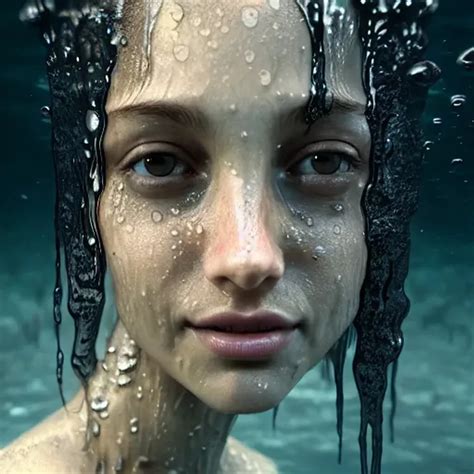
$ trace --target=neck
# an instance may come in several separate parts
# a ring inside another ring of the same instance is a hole
[[[187,473],[214,474],[220,472],[220,464],[227,438],[237,415],[220,413],[204,404],[185,388],[168,375],[158,364],[137,347],[119,321],[112,335],[104,361],[99,361],[96,371],[89,382],[87,390],[88,408],[87,448],[98,473],[107,472]]]

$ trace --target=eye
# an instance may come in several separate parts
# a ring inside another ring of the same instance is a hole
[[[355,160],[353,157],[346,153],[334,151],[320,151],[306,155],[306,158],[300,161],[289,169],[293,175],[293,170],[299,170],[301,174],[314,174],[314,172],[320,175],[332,175],[338,173],[342,173],[350,171]]]
[[[192,168],[181,160],[178,159],[173,153],[167,152],[152,151],[145,154],[143,158],[136,162],[132,167],[133,170],[137,175],[145,177],[167,177],[176,169],[187,172],[188,175]]]

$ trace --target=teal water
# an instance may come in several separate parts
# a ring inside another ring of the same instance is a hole
[[[395,420],[395,444],[390,444],[388,426],[384,430],[383,473],[388,474],[408,473],[471,474],[474,470],[474,246],[474,72],[465,71],[455,64],[459,53],[474,44],[474,7],[470,1],[442,2],[430,31],[431,45],[428,57],[443,68],[443,78],[433,90],[424,120],[427,139],[434,142],[425,159],[421,206],[412,226],[413,248],[407,290],[412,302],[412,309],[404,325],[406,340],[399,364],[397,414]],[[53,226],[54,192],[53,168],[49,147],[49,125],[41,119],[40,109],[48,100],[43,65],[43,49],[35,34],[17,21],[17,3],[2,8],[0,27],[2,111],[0,115],[3,158],[2,162],[0,216],[0,447],[6,444],[60,406],[55,377],[55,343],[52,326],[52,292],[54,285],[54,249]],[[318,368],[308,373],[280,406],[275,435],[271,429],[271,411],[256,415],[240,415],[232,435],[276,460],[282,473],[359,473],[359,402],[352,375],[350,354],[346,363],[343,462],[338,466],[334,385],[322,381]],[[449,99],[455,94],[464,94],[468,99],[462,108],[453,110]],[[66,381],[66,395],[72,395],[79,385],[68,370]],[[73,328],[66,323],[64,347],[68,347]],[[110,307],[102,336],[111,324]],[[390,404],[387,399],[384,413],[388,419]],[[440,126],[433,123],[433,118],[442,118]]]

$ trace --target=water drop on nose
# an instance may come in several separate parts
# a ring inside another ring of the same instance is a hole
[[[433,118],[433,124],[437,125],[441,125],[442,123],[442,119],[439,117],[435,117],[437,118]]]
[[[99,125],[99,118],[98,114],[94,111],[92,110],[88,110],[86,114],[86,125],[89,131],[92,132],[96,131]]]
[[[245,60],[248,64],[252,63],[253,62],[255,58],[255,54],[254,51],[250,50],[246,50],[244,54]]]
[[[181,62],[185,62],[188,59],[189,55],[189,47],[186,45],[176,45],[173,50],[173,54],[177,61]]]
[[[243,9],[242,7],[241,17],[242,21],[246,27],[251,28],[255,27],[258,23],[258,11],[256,8],[250,7],[244,7]]]
[[[153,211],[151,215],[153,222],[157,223],[161,222],[163,218],[163,214],[159,211]]]
[[[463,106],[465,104],[466,100],[466,96],[461,94],[456,94],[458,95],[453,95],[450,100],[451,106],[454,108],[459,108]]]
[[[426,60],[415,64],[408,72],[407,74],[412,83],[422,87],[429,87],[438,81],[441,75],[441,70],[436,64],[431,61]]]
[[[470,71],[474,71],[474,47],[472,47],[468,49],[461,53],[457,60],[457,64],[463,66],[466,70]]]
[[[263,86],[268,86],[271,82],[272,78],[271,77],[271,73],[267,70],[263,69],[259,72],[260,82]]]

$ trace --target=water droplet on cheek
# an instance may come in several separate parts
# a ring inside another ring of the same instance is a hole
[[[339,213],[344,211],[344,206],[341,204],[340,203],[336,203],[333,207],[334,210]]]
[[[262,85],[263,86],[267,86],[271,83],[272,77],[271,79],[271,74],[268,70],[262,69],[259,73],[260,82]]]
[[[250,28],[254,28],[258,23],[258,16],[259,14],[257,9],[252,7],[243,7],[241,13],[241,17],[242,21],[246,27]]]
[[[161,222],[163,218],[163,214],[161,212],[157,211],[153,211],[151,215],[153,222],[157,223]]]
[[[176,45],[173,49],[173,54],[176,60],[180,62],[184,62],[188,59],[189,55],[189,47],[186,45]]]
[[[244,54],[245,60],[248,64],[252,63],[253,62],[255,58],[255,54],[254,51],[250,50],[246,50]]]
[[[341,233],[341,227],[339,225],[335,225],[333,228],[333,231],[335,235],[340,235]]]

